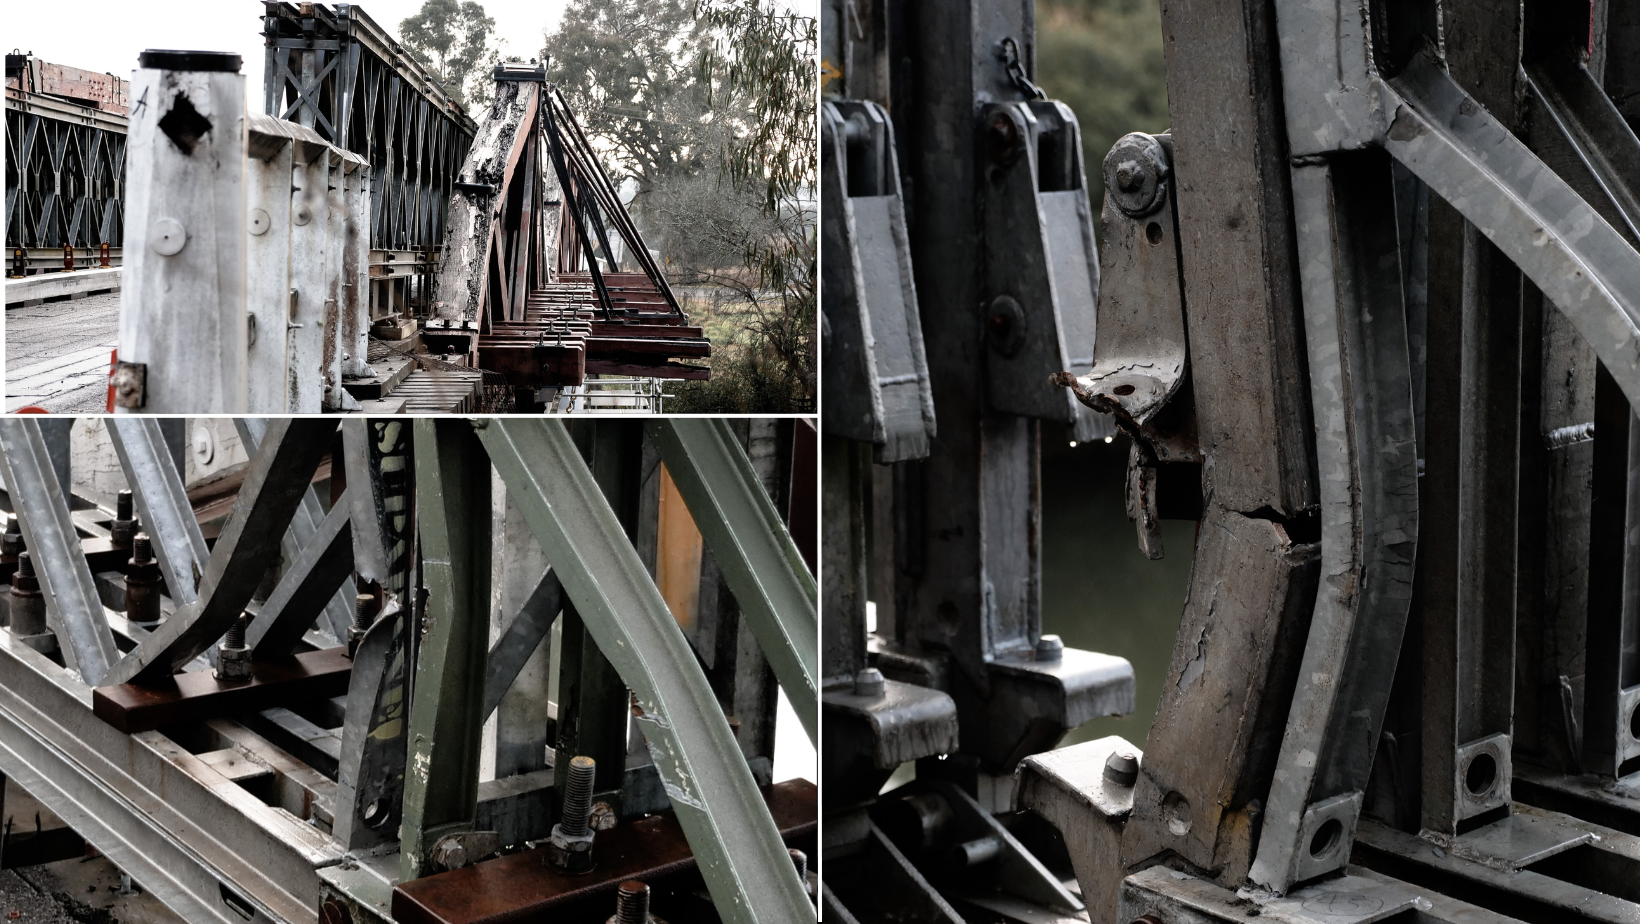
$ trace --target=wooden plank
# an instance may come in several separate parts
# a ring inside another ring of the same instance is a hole
[[[605,338],[593,337],[586,340],[588,352],[601,357],[628,355],[654,355],[704,357],[712,355],[710,343],[704,340],[659,340],[628,338]]]
[[[651,364],[639,364],[612,360],[588,359],[586,366],[586,374],[616,375],[693,380],[706,380],[710,378],[710,368],[671,362]]]

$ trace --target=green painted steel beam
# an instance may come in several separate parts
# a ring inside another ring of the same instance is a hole
[[[811,741],[817,741],[819,656],[816,583],[738,439],[726,420],[710,418],[676,418],[649,422],[646,426],[695,522]]]
[[[796,924],[817,919],[756,784],[695,655],[563,424],[554,420],[498,419],[474,422],[492,461],[593,637],[637,697],[641,715],[635,716],[722,919],[729,924]]]
[[[415,421],[414,448],[424,581],[427,592],[427,628],[419,650],[409,716],[409,737],[401,827],[401,883],[430,874],[429,855],[441,837],[472,829],[476,821],[483,697],[488,649],[491,552],[491,472],[483,450],[467,421],[419,418]]]

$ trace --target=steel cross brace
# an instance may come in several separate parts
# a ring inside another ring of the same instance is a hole
[[[721,916],[731,924],[812,921],[815,915],[715,697],[689,645],[561,422],[498,419],[478,422],[478,435],[593,637],[637,697],[641,714],[635,715]]]
[[[12,503],[19,517],[27,549],[34,562],[51,621],[60,638],[65,662],[92,686],[105,682],[119,656],[69,511],[70,487],[60,485],[38,421],[14,418],[0,419],[0,468]]]
[[[219,639],[248,604],[265,571],[269,559],[309,487],[310,479],[329,443],[336,422],[310,418],[277,418],[268,428],[266,439],[253,458],[235,505],[207,563],[195,603],[181,608],[111,669],[101,682],[111,684],[168,677]]]
[[[673,418],[649,423],[647,429],[713,555],[812,742],[818,742],[818,588],[778,512],[725,419]]]

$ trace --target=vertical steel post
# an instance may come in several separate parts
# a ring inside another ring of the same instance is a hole
[[[282,128],[287,124],[270,116],[250,115],[251,127],[247,152],[247,246],[246,303],[248,318],[247,345],[247,410],[261,414],[282,414],[288,411],[287,384],[287,351],[292,232],[291,217],[294,142]]]
[[[424,580],[428,593],[428,628],[420,646],[409,718],[409,740],[401,834],[401,882],[430,873],[430,853],[442,836],[471,829],[476,819],[479,757],[484,716],[480,715],[487,651],[487,618],[490,605],[490,465],[467,420],[417,419],[414,443],[421,516]]]
[[[597,760],[596,793],[616,793],[621,789],[627,743],[627,721],[630,711],[628,689],[608,657],[599,649],[574,603],[566,598],[562,615],[558,729],[554,779],[560,793],[567,780],[569,759],[580,754]],[[575,422],[569,433],[630,541],[636,537],[639,500],[642,425],[636,422],[603,420]]]

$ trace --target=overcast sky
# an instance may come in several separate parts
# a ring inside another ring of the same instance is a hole
[[[31,52],[48,61],[129,78],[142,49],[164,48],[237,52],[243,57],[250,111],[261,112],[264,49],[261,34],[262,3],[257,0],[170,0],[162,5],[131,0],[53,0],[27,3],[8,0],[5,16],[0,18],[0,49]],[[556,27],[569,0],[481,0],[481,4],[496,23],[496,35],[505,53],[529,59],[541,49],[543,32]],[[399,22],[419,10],[423,0],[370,0],[356,4],[397,39]]]

